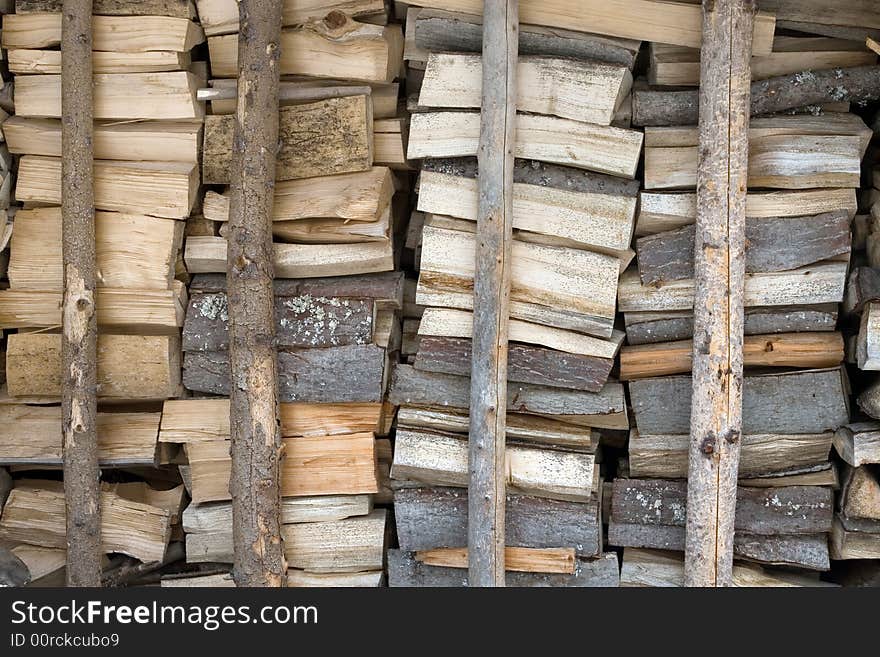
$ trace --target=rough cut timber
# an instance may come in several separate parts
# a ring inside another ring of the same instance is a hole
[[[780,306],[840,303],[843,298],[848,266],[846,262],[823,262],[783,272],[766,272],[746,274],[744,298],[744,306]],[[638,273],[634,267],[620,276],[618,295],[619,310],[623,312],[650,311],[692,310],[694,301],[694,281],[690,279],[671,282],[658,287],[641,285]]]
[[[142,53],[112,52],[93,52],[93,70],[97,73],[145,73],[187,70],[192,63],[189,53],[162,51],[153,51]],[[11,50],[6,52],[10,72],[14,74],[61,74],[61,51],[45,50]]]
[[[93,12],[98,15],[131,16],[168,16],[179,18],[193,19],[196,15],[196,8],[192,0],[140,0],[134,3],[123,0],[93,0]],[[61,12],[64,0],[15,0],[15,14],[33,13]]]
[[[517,111],[556,116],[567,119],[601,125],[610,125],[620,105],[629,93],[632,83],[632,77],[628,67],[555,58],[519,57],[517,69]],[[424,78],[419,94],[419,105],[426,108],[479,108],[481,103],[482,64],[480,56],[460,54],[430,54]]]
[[[202,128],[200,123],[161,121],[163,122],[142,121],[130,123],[95,122],[93,148],[95,158],[99,160],[146,160],[197,163],[202,140]],[[1,124],[9,151],[14,154],[61,157],[61,120],[12,116]]]
[[[739,478],[756,477],[770,473],[807,468],[827,463],[832,441],[832,432],[815,434],[747,434],[742,437],[742,446],[739,467]],[[686,478],[688,465],[688,435],[643,435],[633,428],[630,433],[628,448],[629,476],[637,478]]]
[[[95,15],[92,20],[92,50],[97,51],[134,52],[161,51],[187,52],[204,40],[204,34],[201,27],[193,21],[169,16],[111,16]],[[30,13],[26,14],[9,14],[4,18],[1,44],[4,49],[37,49],[54,47],[61,45],[62,13]]]
[[[539,245],[514,240],[512,247],[511,297],[510,314],[512,318],[563,328],[569,328],[605,338],[611,335],[615,304],[614,299],[620,263],[614,257],[570,248]],[[475,234],[426,226],[423,232],[421,267],[416,301],[419,305],[448,307],[470,310],[473,305],[472,292],[475,256]]]
[[[590,560],[577,559],[574,574],[530,573],[507,571],[505,578],[506,586],[515,587],[617,587],[619,579],[617,559],[613,552]],[[396,549],[388,550],[388,569],[389,587],[460,587],[469,585],[469,577],[459,569],[427,565],[418,561],[415,554]]]
[[[622,383],[609,383],[598,393],[590,393],[526,384],[509,384],[508,411],[546,417],[580,426],[615,429],[629,429]],[[414,406],[422,408],[469,409],[469,379],[464,377],[418,371],[409,365],[397,365],[392,374],[388,401],[398,406]]]
[[[799,371],[787,373],[745,376],[743,390],[743,434],[772,433],[792,434],[803,433],[818,433],[839,428],[849,423],[848,392],[844,372],[841,368]],[[675,376],[630,381],[629,388],[636,425],[641,433],[648,435],[661,434],[685,434],[689,430],[691,377]]]
[[[285,403],[280,405],[281,432],[284,437],[335,435],[370,432],[378,430],[383,410],[382,404],[378,403],[337,403],[319,404]],[[188,399],[184,400],[169,400],[164,403],[159,441],[173,443],[205,442],[229,439],[229,402],[225,399]]]
[[[328,99],[306,104],[284,107],[279,110],[279,138],[281,146],[277,155],[276,180],[284,180],[306,178],[370,170],[373,163],[373,124],[371,107],[368,96],[360,95]],[[232,115],[211,115],[206,118],[204,140],[203,183],[229,183],[232,161],[233,133],[236,118]]]
[[[386,524],[386,509],[377,509],[368,515],[327,522],[308,522],[282,525],[281,531],[284,547],[284,555],[289,567],[307,570],[314,573],[349,572],[380,570],[383,564]],[[187,535],[187,559],[188,563],[213,562],[233,562],[232,532]]]
[[[592,498],[594,461],[593,455],[508,445],[506,451],[506,481],[508,489],[533,496],[584,502]],[[397,430],[392,473],[392,479],[413,481],[432,486],[453,486],[464,487],[468,485],[468,443],[459,436],[411,430]]]
[[[157,119],[168,120],[201,119],[204,115],[204,105],[196,100],[196,92],[201,83],[194,74],[184,71],[156,73],[94,74],[94,119]],[[20,116],[61,118],[61,75],[29,75],[16,77],[15,113]]]
[[[782,271],[793,269],[838,256],[848,255],[851,248],[850,220],[845,210],[805,217],[753,218],[746,221],[745,271],[750,273]],[[636,248],[640,278],[643,285],[693,278],[694,272],[694,246],[695,226],[689,226],[640,238],[636,242]]]
[[[96,263],[101,273],[97,282],[99,287],[150,290],[169,290],[174,279],[176,258],[182,242],[183,226],[181,222],[148,216],[97,211],[95,215]],[[11,287],[16,290],[62,291],[62,260],[61,207],[28,209],[16,212],[15,231],[12,240],[8,273]]]
[[[880,425],[876,422],[864,422],[842,426],[835,432],[834,439],[835,450],[841,458],[853,467],[857,467],[869,464],[880,463]]]
[[[16,404],[0,405],[0,463],[8,465],[60,465],[62,460],[61,409],[57,406],[31,406]],[[98,413],[97,419],[98,453],[99,463],[104,467],[115,467],[137,465],[154,465],[160,418],[160,413]]]
[[[98,209],[182,219],[187,217],[195,204],[199,185],[199,173],[197,164],[182,162],[124,161],[98,160],[94,162],[94,180],[95,204]],[[50,204],[61,204],[61,158],[26,155],[19,160],[19,168],[15,194],[18,201]]]
[[[101,516],[101,548],[104,553],[116,552],[123,553],[145,562],[162,561],[171,531],[171,515],[168,510],[148,504],[131,501],[113,492],[105,491],[100,493]],[[39,488],[40,481],[33,485],[19,486],[12,490],[0,518],[0,539],[53,548],[66,548],[64,495],[59,491]]]
[[[135,400],[161,400],[177,396],[180,391],[180,340],[174,336],[99,335],[97,349],[98,397],[104,399]],[[59,334],[37,333],[19,333],[8,336],[6,371],[8,393],[11,397],[34,398],[49,400],[59,398],[61,391],[61,338]]]
[[[863,370],[880,370],[880,302],[871,301],[864,306],[860,322],[856,352],[858,367]]]
[[[391,170],[385,167],[373,167],[366,171],[336,175],[304,180],[278,181],[275,187],[275,199],[272,219],[276,222],[290,222],[324,218],[342,220],[350,223],[375,221],[390,204],[394,190]],[[204,200],[204,217],[212,221],[228,222],[229,195],[208,191]]]
[[[535,25],[519,24],[519,56],[546,56],[621,65],[632,71],[641,42],[561,29],[550,29]],[[407,16],[407,41],[404,59],[423,61],[426,55],[436,52],[455,52],[480,53],[482,46],[482,20],[480,16],[410,7]],[[418,57],[408,56],[414,45]]]
[[[746,218],[767,218],[816,215],[844,209],[852,220],[857,210],[855,189],[838,188],[809,190],[762,192],[748,193],[746,199]],[[695,193],[641,192],[640,197],[640,208],[634,234],[638,237],[676,229],[694,223],[696,215],[696,197]]]
[[[561,245],[580,247],[615,255],[621,254],[629,249],[632,236],[636,205],[636,199],[626,195],[596,191],[566,189],[514,181],[513,189],[513,226],[515,230],[538,234],[558,239]],[[476,221],[478,196],[476,180],[470,177],[446,174],[422,169],[419,185],[418,209],[423,212]]]
[[[328,13],[322,20],[307,23],[283,30],[280,44],[281,52],[280,69],[281,75],[295,75],[377,82],[391,82],[398,76],[403,48],[403,35],[399,25],[380,26],[353,21],[339,11]],[[208,43],[212,74],[217,77],[237,77],[238,35],[210,36]]]
[[[509,546],[544,548],[564,546],[573,547],[580,558],[601,554],[602,542],[598,504],[594,499],[581,503],[510,493],[507,500],[505,528],[505,544]],[[404,488],[394,491],[394,503],[397,532],[400,548],[409,551],[427,550],[440,547],[454,547],[465,542],[467,535],[467,492],[464,488]]]
[[[278,352],[278,363],[280,398],[281,402],[328,403],[365,403],[382,401],[386,368],[386,350],[379,346],[368,344],[315,349],[311,348]],[[183,385],[192,391],[223,395],[229,395],[228,353],[224,351],[188,352],[184,355],[183,370]]]
[[[351,244],[336,244],[331,248],[323,244],[274,244],[274,271],[277,278],[301,278],[356,275],[390,271],[394,269],[392,240],[387,241]],[[184,257],[188,272],[193,274],[204,273],[216,273],[225,271],[227,243],[223,237],[193,237],[187,238]]]
[[[313,20],[322,19],[333,11],[341,12],[356,19],[373,18],[385,14],[386,10],[384,0],[282,0],[282,26],[298,25]],[[200,24],[208,35],[232,33],[239,31],[239,14],[236,0],[196,0]]]
[[[745,337],[743,345],[743,362],[746,367],[788,367],[821,368],[833,367],[844,361],[844,342],[841,334],[836,332],[816,332],[807,334],[793,333],[783,333],[772,335],[751,335]],[[693,350],[693,340],[680,341],[622,347],[620,365],[620,379],[625,381],[642,378],[690,372],[692,368]]]
[[[372,433],[344,435],[284,438],[286,454],[281,466],[281,478],[282,496],[347,495],[377,493],[375,440]],[[231,464],[228,441],[187,442],[186,451],[190,466],[192,500],[197,504],[231,499],[228,487]]]
[[[700,5],[664,2],[656,0],[559,0],[549,3],[545,0],[521,0],[520,5],[520,19],[522,23],[594,33],[646,41],[654,41],[698,48],[703,38]],[[769,54],[772,49],[775,19],[771,13],[759,13],[756,17],[753,51],[755,55]],[[479,15],[483,12],[481,0],[420,0],[418,4],[424,7]]]
[[[643,137],[642,132],[607,126],[595,125],[549,116],[526,114],[518,114],[516,120],[516,139],[515,156],[595,171],[633,179],[640,159]],[[459,157],[476,156],[479,133],[480,115],[474,112],[445,111],[412,114],[407,154],[410,159]]]
[[[858,187],[860,179],[860,142],[858,137],[838,136],[781,135],[751,139],[748,169],[748,183],[750,187],[794,189],[825,187]],[[697,179],[697,147],[645,147],[645,188],[650,190],[659,189],[686,189],[695,187]]]

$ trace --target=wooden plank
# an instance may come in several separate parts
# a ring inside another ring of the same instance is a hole
[[[403,35],[399,25],[382,26],[356,22],[337,12],[325,16],[323,20],[306,23],[282,30],[280,44],[281,48],[280,71],[281,75],[296,75],[378,82],[391,82],[398,76],[403,48]],[[218,77],[237,77],[238,35],[209,36],[208,43],[212,74]]]
[[[193,123],[164,121],[160,123],[151,121],[128,123],[96,122],[94,128],[94,158],[101,160],[152,160],[197,163],[201,144],[201,125]],[[13,116],[2,123],[2,130],[11,153],[60,157],[62,152],[61,141],[61,120]]]
[[[654,0],[579,0],[521,0],[520,18],[523,23],[555,27],[640,40],[664,42],[696,48],[700,46],[702,38],[701,15],[699,6],[677,3],[670,4]],[[759,13],[755,22],[754,54],[767,54],[771,53],[775,20],[773,14]],[[478,15],[482,13],[482,3],[478,0],[420,0],[419,6]]]
[[[578,62],[566,59],[537,57],[520,57],[517,64],[516,103],[518,111],[557,116],[561,118],[601,125],[610,125],[618,108],[628,94],[632,83],[632,77],[627,67],[590,62]],[[434,53],[429,56],[424,79],[419,94],[419,105],[428,108],[479,108],[481,103],[480,91],[482,79],[481,58],[477,55]]]
[[[195,204],[199,182],[199,168],[192,163],[97,160],[94,165],[95,208],[133,214],[150,214],[162,217],[182,219],[187,217]],[[60,158],[26,155],[19,160],[19,169],[15,193],[17,200],[48,204],[60,204],[62,194]]]
[[[508,446],[502,458],[504,470],[501,480],[508,488],[524,494],[573,501],[588,501],[592,496],[594,459],[592,455],[515,446]],[[396,436],[394,458],[391,474],[393,479],[405,479],[433,486],[468,486],[468,444],[461,437],[413,430],[399,430]]]
[[[742,436],[742,447],[738,477],[742,479],[790,469],[806,468],[827,462],[833,434],[827,432],[818,434],[747,434]],[[688,435],[644,435],[633,429],[630,433],[628,448],[629,462],[629,476],[637,478],[686,478],[688,465]]]
[[[97,15],[92,18],[92,48],[96,51],[140,52],[155,51],[188,51],[205,40],[201,26],[191,20],[168,16],[109,16]],[[1,44],[4,49],[38,49],[60,46],[62,36],[62,13],[28,13],[24,14],[10,14],[4,21]]]
[[[850,220],[846,212],[841,210],[814,216],[755,219],[747,220],[745,226],[745,271],[751,273],[790,270],[841,255],[848,255],[851,249]],[[691,226],[640,238],[636,242],[640,279],[644,285],[693,278],[694,272],[694,245],[695,227]]]
[[[579,557],[597,556],[602,552],[601,525],[597,501],[593,500],[583,503],[543,498],[512,493],[507,497],[505,545],[516,547],[549,548],[562,546],[573,547]],[[454,488],[404,488],[394,491],[394,500],[397,534],[401,549],[415,551],[458,546],[467,539],[467,491]]]
[[[116,552],[128,555],[145,562],[162,560],[171,532],[171,515],[168,510],[147,504],[130,501],[112,492],[104,491],[100,493],[101,519],[100,550],[105,553]],[[35,486],[19,486],[12,491],[0,519],[0,538],[7,540],[52,548],[66,548],[65,515],[64,495],[60,491],[45,489]]]
[[[318,404],[286,403],[280,404],[281,432],[284,437],[339,435],[377,431],[382,412],[382,404],[377,403]],[[229,440],[229,404],[227,399],[187,399],[183,400],[166,400],[163,406],[161,427],[159,435],[159,442],[182,443]]]
[[[745,275],[744,306],[781,306],[840,303],[843,298],[846,279],[847,262],[824,262],[783,272],[755,273]],[[637,271],[632,268],[620,276],[618,302],[620,312],[650,311],[693,310],[695,282],[691,279],[671,282],[658,287],[641,285]]]
[[[516,119],[515,157],[532,159],[605,173],[633,179],[641,156],[643,136],[641,132],[608,126],[601,126],[548,116],[520,114]],[[410,159],[471,156],[476,155],[479,131],[479,114],[472,112],[443,111],[412,114],[410,126],[410,135],[407,154]]]
[[[94,74],[94,119],[146,119],[167,120],[200,119],[205,115],[203,105],[196,100],[196,91],[200,84],[199,80],[194,74],[184,71],[158,73]],[[30,75],[18,77],[15,94],[16,114],[22,116],[61,118],[61,75]]]
[[[341,12],[354,18],[365,19],[385,12],[384,0],[282,0],[282,25],[286,26],[299,24],[314,20],[322,19],[332,12]],[[232,33],[239,31],[239,15],[235,0],[196,0],[200,23],[208,35]]]
[[[606,255],[568,248],[537,245],[514,240],[512,248],[510,317],[563,328],[574,328],[599,337],[609,337],[614,313],[614,283],[618,277],[619,264],[617,259]],[[472,291],[476,246],[475,234],[426,226],[423,232],[421,268],[416,301],[421,305],[473,309]],[[556,317],[562,310],[594,319],[589,324],[583,316],[580,322],[569,322]],[[447,294],[455,289],[461,293],[457,297]]]
[[[321,244],[291,244],[275,243],[273,264],[276,278],[300,278],[357,275],[390,271],[394,269],[392,241],[354,244],[336,244],[331,247]],[[226,239],[221,237],[194,237],[187,238],[184,256],[188,273],[208,273],[223,272],[225,268],[227,245]]]
[[[517,572],[575,574],[576,564],[575,552],[573,548],[527,548],[505,547],[505,570]],[[415,554],[416,561],[431,566],[463,569],[468,567],[468,548],[435,548],[435,549],[420,551]]]
[[[281,146],[276,167],[276,180],[284,180],[306,178],[370,170],[373,163],[373,133],[371,110],[367,95],[328,99],[306,104],[284,107],[279,110],[279,138]],[[235,120],[234,115],[213,115],[206,117],[204,142],[203,183],[229,183],[232,163],[233,135]]]
[[[162,400],[178,395],[180,383],[180,363],[179,340],[174,336],[108,335],[99,335],[97,349],[98,397],[104,399],[135,400]],[[36,397],[48,400],[58,399],[61,393],[61,338],[59,334],[37,333],[19,333],[9,336],[6,363],[7,390],[11,397]]]
[[[622,383],[609,383],[598,393],[589,393],[524,384],[509,384],[507,411],[549,417],[581,426],[616,429],[625,429],[629,427],[626,412],[626,405]],[[399,406],[407,405],[428,408],[469,409],[469,383],[467,377],[421,372],[408,365],[397,365],[392,372],[388,401]]]
[[[786,373],[748,376],[744,378],[743,393],[743,434],[771,433],[795,434],[802,433],[820,433],[838,428],[849,423],[848,393],[841,368],[801,371]],[[640,432],[646,434],[686,434],[689,430],[691,377],[676,376],[633,381],[628,384],[635,420]],[[811,390],[809,397],[803,394],[803,390]]]
[[[841,333],[818,332],[809,334],[789,333],[745,336],[743,347],[743,365],[749,367],[787,367],[824,368],[839,365],[844,360],[844,343]],[[691,372],[693,362],[693,340],[629,346],[621,348],[620,379],[625,381],[641,378]]]
[[[282,496],[293,497],[324,495],[350,495],[374,493],[378,490],[375,463],[375,441],[372,433],[343,435],[284,438],[286,456],[281,465]],[[191,494],[194,504],[231,499],[228,487],[231,464],[228,441],[190,442],[186,447],[192,478]]]
[[[513,229],[559,238],[569,245],[617,255],[627,250],[631,242],[637,200],[623,195],[567,189],[513,182]],[[471,178],[423,170],[420,175],[418,209],[423,212],[450,216],[475,221],[477,216],[477,181]]]
[[[0,407],[0,464],[19,464],[62,465],[61,407],[56,406],[29,406],[16,404]],[[104,467],[116,467],[128,465],[154,465],[160,418],[160,413],[98,413],[96,419],[99,464]]]

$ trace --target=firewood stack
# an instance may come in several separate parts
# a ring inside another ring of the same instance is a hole
[[[390,366],[400,349],[403,276],[394,271],[397,236],[406,224],[409,178],[404,146],[406,118],[397,105],[403,40],[402,26],[390,23],[382,0],[324,3],[312,9],[286,1],[281,39],[280,134],[273,216],[276,332],[284,456],[281,467],[282,529],[290,586],[377,586],[384,580],[383,565],[390,492],[387,487],[391,448],[388,436],[394,412],[384,401]],[[194,398],[167,402],[164,409],[159,443],[184,444],[188,463],[182,467],[193,501],[183,514],[188,564],[219,564],[226,571],[233,560],[229,440],[229,312],[226,293],[226,243],[237,83],[238,5],[234,0],[198,0],[199,15],[207,37],[211,76],[203,148],[204,217],[217,228],[187,238],[185,260],[192,279],[183,332],[183,384]],[[230,577],[208,575],[169,581],[168,585],[231,585]]]
[[[624,334],[614,329],[616,288],[619,275],[633,257],[630,248],[639,185],[634,180],[641,153],[642,133],[626,128],[633,66],[640,42],[523,25],[518,72],[518,100],[509,364],[507,547],[510,584],[580,586],[617,585],[617,556],[603,552],[600,494],[602,478],[599,451],[600,429],[624,429],[628,427],[623,385],[608,377]],[[399,407],[392,472],[399,549],[388,552],[390,585],[460,585],[466,581],[468,451],[467,444],[477,197],[477,151],[481,81],[481,17],[412,7],[406,14],[408,105],[411,111],[408,158],[421,161],[417,204],[407,243],[419,272],[414,301],[422,315],[404,324],[409,364],[398,366],[392,378],[391,401]]]
[[[866,489],[846,468],[839,469],[829,449],[848,433],[850,386],[844,362],[844,338],[836,329],[851,256],[851,223],[856,214],[862,162],[873,133],[848,102],[834,102],[833,94],[827,103],[751,118],[746,231],[746,252],[743,429],[736,511],[734,582],[738,585],[810,585],[840,557],[831,533],[841,522],[834,518],[834,488],[843,485],[844,503]],[[682,551],[685,537],[693,327],[695,195],[698,149],[695,107],[680,102],[687,92],[663,89],[699,85],[699,51],[653,43],[649,47],[648,83],[634,93],[634,121],[645,128],[644,184],[635,231],[636,262],[621,278],[617,302],[624,318],[627,345],[621,349],[620,379],[628,382],[633,418],[627,457],[621,461],[613,487],[608,542],[624,549],[621,585],[680,585],[683,580],[681,555],[654,550]],[[863,28],[841,28],[840,39],[824,35],[823,27],[790,20],[810,9],[778,8],[775,36],[766,16],[757,15],[752,67],[754,105],[764,79],[788,75],[787,92],[796,98],[800,89],[828,75],[844,80],[855,67],[877,64],[877,57],[864,46]],[[804,569],[804,576],[795,577],[741,562]],[[864,10],[866,21],[877,20],[876,12]]]
[[[179,523],[185,492],[175,468],[155,468],[175,461],[175,450],[157,447],[162,402],[181,395],[180,334],[186,302],[185,284],[175,278],[186,222],[196,205],[199,187],[199,149],[204,113],[195,91],[204,84],[204,66],[192,61],[191,50],[205,40],[191,5],[149,1],[99,6],[93,20],[95,197],[96,215],[98,350],[98,454],[101,467],[102,549],[109,556],[104,581],[116,583],[139,562],[163,562],[181,551]],[[16,160],[14,237],[10,248],[7,289],[0,290],[0,327],[7,331],[5,403],[0,410],[0,464],[11,466],[15,478],[0,518],[0,538],[28,566],[30,580],[45,580],[65,566],[65,497],[57,473],[62,457],[61,364],[62,232],[61,207],[61,3],[45,0],[20,0],[15,14],[3,15],[2,43],[15,84],[15,113],[2,123],[5,145]],[[5,175],[4,186],[11,185],[12,175]]]

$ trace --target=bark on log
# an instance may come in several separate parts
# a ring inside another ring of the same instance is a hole
[[[68,586],[100,586],[101,560],[101,521],[97,435],[97,318],[95,306],[96,268],[93,173],[92,40],[92,0],[64,0],[62,26],[62,171],[62,227],[64,278],[64,290],[62,312],[62,403],[64,478],[66,510],[67,582]]]
[[[272,254],[272,215],[275,181],[275,161],[278,148],[279,118],[278,96],[282,3],[277,0],[242,0],[239,6],[239,89],[234,140],[227,265],[227,284],[229,299],[229,372],[234,385],[230,386],[230,416],[232,473],[230,483],[233,510],[234,580],[238,586],[284,586],[287,578],[280,523],[280,461],[282,457],[275,336]]]
[[[697,180],[697,213],[695,251],[695,296],[692,411],[690,425],[689,476],[685,568],[685,586],[728,586],[732,584],[734,519],[742,414],[743,358],[743,305],[745,270],[745,214],[749,116],[745,110],[749,101],[750,64],[755,7],[754,0],[721,0],[703,3],[703,39],[701,51],[701,74],[699,130],[700,153]]]
[[[861,102],[874,100],[880,97],[880,66],[865,66],[849,68],[807,71],[757,81],[751,84],[750,112],[752,116],[773,113],[831,102]],[[678,91],[660,91],[648,89],[633,91],[633,126],[666,126],[696,124],[698,120],[700,98],[698,90]]]
[[[473,587],[505,586],[504,548],[505,534],[505,449],[507,394],[507,349],[511,275],[511,252],[513,209],[513,179],[516,118],[516,70],[518,58],[518,0],[485,2],[483,30],[483,80],[478,154],[479,188],[476,259],[474,282],[474,316],[469,445],[470,490],[468,520],[469,581]]]

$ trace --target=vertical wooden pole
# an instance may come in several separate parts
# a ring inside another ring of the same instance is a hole
[[[518,53],[518,0],[485,0],[483,17],[482,90],[481,128],[478,153],[479,199],[474,297],[473,353],[471,384],[469,455],[470,480],[469,486],[468,537],[469,581],[471,586],[504,586],[505,508],[506,483],[505,468],[505,437],[507,394],[507,350],[511,264],[512,196],[516,107],[515,78]]]
[[[98,463],[96,429],[97,405],[96,347],[97,329],[95,302],[96,281],[93,176],[92,45],[92,0],[64,0],[62,18],[62,163],[62,225],[64,284],[62,316],[62,395],[63,471],[66,506],[67,582],[69,586],[99,586],[101,566],[101,531],[99,486],[100,472]]]
[[[728,586],[732,581],[734,517],[742,419],[744,249],[750,88],[750,63],[755,5],[754,0],[704,0],[699,119],[699,163],[697,183],[693,389],[689,458],[685,570],[686,586]]]
[[[278,148],[279,120],[278,98],[282,0],[240,0],[240,13],[238,98],[234,140],[227,264],[227,288],[229,308],[231,388],[230,415],[232,471],[229,489],[232,495],[235,583],[240,586],[284,586],[286,569],[280,526],[280,463],[282,456],[278,398],[277,359],[275,337],[272,254],[272,210],[275,182],[275,160]]]

